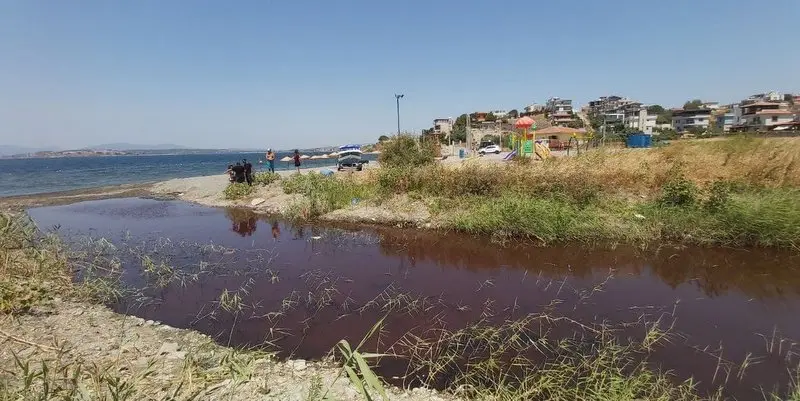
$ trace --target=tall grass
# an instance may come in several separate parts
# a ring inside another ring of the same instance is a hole
[[[540,163],[493,165],[480,165],[382,168],[372,180],[382,194],[414,193],[434,200],[431,204],[448,206],[438,208],[439,226],[478,233],[534,238],[546,243],[557,241],[624,241],[645,242],[665,239],[696,243],[793,247],[800,243],[797,208],[790,206],[800,202],[800,165],[796,160],[800,155],[800,139],[759,139],[739,137],[723,140],[684,142],[653,149],[596,150],[574,157],[552,158]]]
[[[349,176],[341,177],[330,177],[314,173],[302,174],[296,174],[282,181],[284,192],[288,194],[299,194],[304,195],[304,199],[297,203],[288,211],[289,217],[314,218],[326,213],[372,198],[376,193],[375,187]]]

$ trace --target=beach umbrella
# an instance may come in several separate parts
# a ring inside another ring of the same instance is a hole
[[[281,158],[280,161],[283,162],[288,162],[292,160],[292,158],[288,156]]]
[[[311,157],[307,155],[302,155],[301,154],[300,159],[308,159]]]

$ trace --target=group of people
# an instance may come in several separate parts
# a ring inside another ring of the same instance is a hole
[[[253,182],[252,165],[245,159],[240,162],[229,165],[226,172],[229,176],[230,183],[246,183],[251,186]],[[276,154],[272,149],[268,149],[266,156],[266,160],[268,164],[268,171],[274,173],[275,171],[275,162]],[[292,159],[297,170],[299,173],[302,162],[299,151],[295,148]]]
[[[243,159],[242,162],[238,162],[233,165],[228,165],[228,168],[226,172],[229,176],[230,183],[246,183],[251,186],[253,182],[252,165],[245,159]]]

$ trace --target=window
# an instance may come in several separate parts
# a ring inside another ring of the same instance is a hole
[[[771,121],[774,122],[778,122],[778,116],[772,116]]]

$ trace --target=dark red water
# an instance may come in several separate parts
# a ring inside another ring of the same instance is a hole
[[[147,282],[137,255],[149,253],[155,261],[164,260],[186,274],[181,280],[157,289],[149,289],[116,306],[121,311],[210,334],[223,343],[271,347],[294,357],[315,358],[325,355],[341,338],[357,343],[393,304],[380,340],[386,348],[404,334],[435,326],[457,329],[482,318],[497,322],[547,310],[586,323],[654,322],[660,318],[662,327],[672,326],[673,337],[657,349],[653,360],[681,378],[694,377],[704,392],[725,384],[725,394],[741,399],[760,398],[761,392],[788,385],[794,356],[792,344],[782,338],[800,338],[800,258],[787,251],[756,249],[707,249],[666,246],[647,248],[586,249],[579,245],[543,248],[523,245],[502,247],[483,238],[414,230],[297,225],[243,211],[207,208],[180,202],[137,199],[117,199],[29,210],[42,229],[58,225],[60,233],[76,244],[85,244],[85,236],[110,238],[124,254],[127,284],[142,288]],[[754,359],[741,379],[725,370],[740,363],[750,353]],[[226,290],[229,298],[241,297],[240,306],[227,310],[219,302]],[[635,328],[623,335],[641,335],[643,330]],[[399,374],[388,366],[384,374]]]

